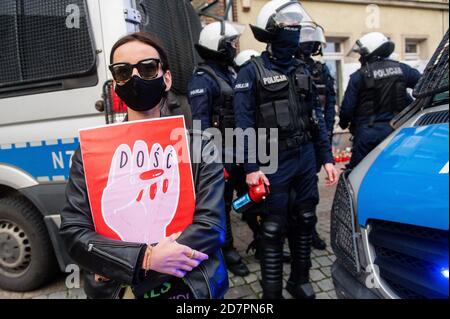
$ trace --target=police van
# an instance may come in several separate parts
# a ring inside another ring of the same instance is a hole
[[[332,275],[337,294],[340,298],[429,299],[448,299],[449,295],[449,192],[449,47],[448,31],[443,40],[426,68],[423,76],[414,90],[415,101],[390,123],[397,129],[364,159],[353,171],[347,171],[341,176],[334,199],[331,215],[331,244],[337,258],[332,267]]]
[[[72,156],[78,145],[78,129],[112,123],[124,108],[113,92],[111,77],[108,70],[110,48],[122,35],[139,30],[157,33],[167,49],[174,79],[174,93],[184,95],[187,83],[198,60],[193,45],[198,39],[201,27],[198,11],[186,0],[1,0],[0,5],[1,62],[0,88],[0,289],[16,291],[28,291],[40,287],[71,262],[66,253],[58,233],[60,222],[60,212],[65,200],[64,193],[69,174]],[[201,13],[205,13],[209,6],[201,7]]]

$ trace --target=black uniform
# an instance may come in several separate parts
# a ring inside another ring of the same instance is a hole
[[[331,141],[335,122],[336,110],[336,100],[335,79],[333,78],[327,65],[318,61],[316,61],[311,58],[307,58],[305,62],[307,63],[310,72],[313,80],[315,84],[321,105],[323,109],[327,131]]]
[[[235,88],[235,110],[237,127],[244,129],[251,128],[277,128],[279,149],[278,156],[278,169],[275,173],[266,175],[270,182],[270,194],[266,200],[267,209],[261,229],[262,255],[261,263],[264,298],[280,298],[282,289],[282,259],[284,238],[287,234],[292,257],[292,268],[288,288],[295,296],[302,295],[310,297],[314,295],[310,286],[298,294],[294,291],[305,289],[303,285],[309,282],[311,239],[312,230],[315,223],[315,208],[318,202],[318,194],[314,143],[318,146],[321,163],[332,163],[331,148],[329,144],[321,107],[306,65],[294,60],[289,65],[280,65],[265,51],[261,57],[255,58],[248,64],[244,65],[239,73]],[[258,171],[260,167],[258,163],[247,162],[244,167],[247,174]]]
[[[375,58],[369,62],[364,64],[361,69],[351,75],[349,83],[342,106],[340,114],[340,124],[341,128],[345,129],[350,126],[350,131],[354,135],[352,160],[349,165],[352,168],[361,162],[366,155],[370,152],[392,132],[393,130],[389,123],[393,119],[395,115],[402,111],[412,101],[407,91],[407,88],[414,88],[420,77],[420,73],[408,65],[387,59]]]
[[[202,129],[215,128],[219,129],[225,143],[225,130],[228,128],[233,129],[235,125],[233,103],[234,92],[233,87],[235,79],[233,71],[229,67],[210,62],[198,66],[189,84],[189,95],[190,103],[194,120],[200,120]],[[225,162],[226,156],[231,154],[231,158],[235,157],[233,148],[226,148],[223,143],[224,166],[230,177],[226,182],[224,196],[225,203],[227,228],[225,244],[223,248],[223,251],[229,270],[235,274],[241,276],[245,276],[249,274],[247,266],[243,263],[242,259],[234,248],[230,214],[231,212],[231,206],[235,189],[239,197],[246,193],[248,189],[245,182],[245,177],[242,166]]]
[[[305,56],[301,50],[298,58],[306,64],[316,87],[316,91],[324,114],[325,123],[330,143],[332,146],[334,124],[335,122],[336,111],[335,107],[336,103],[336,93],[334,84],[335,80],[331,75],[329,69],[326,64],[314,60],[310,55]],[[325,240],[321,239],[315,227],[314,227],[312,244],[315,249],[323,250],[326,249],[326,245]],[[317,159],[317,172],[320,172],[322,165],[327,163],[321,163],[318,156]]]

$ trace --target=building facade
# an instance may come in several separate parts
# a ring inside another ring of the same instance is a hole
[[[315,22],[319,24],[325,29],[327,42],[322,59],[329,67],[336,81],[338,111],[342,101],[350,75],[360,67],[357,54],[350,54],[352,48],[358,38],[367,33],[376,31],[384,33],[396,43],[395,58],[417,68],[422,71],[448,29],[449,21],[449,0],[418,0],[414,1],[404,0],[305,0],[300,1]],[[217,2],[217,6],[212,10],[214,14],[223,15],[225,4],[232,2],[233,8],[229,14],[228,19],[246,25],[246,29],[240,40],[240,50],[253,49],[261,51],[265,50],[265,44],[256,41],[248,25],[256,23],[257,16],[260,10],[269,0],[193,0],[194,7],[200,8],[207,3]],[[338,118],[336,122],[334,147],[341,148],[350,145],[348,132],[340,129],[337,125]],[[203,23],[209,23],[212,19],[206,18]]]
[[[376,31],[384,33],[396,43],[395,56],[399,59],[422,69],[438,45],[448,28],[449,20],[448,0],[397,1],[393,0],[372,0],[368,1],[348,0],[306,0],[301,2],[314,21],[324,27],[328,44],[323,58],[330,67],[337,81],[338,95],[342,98],[350,74],[360,67],[356,56],[348,55],[358,38],[369,32]],[[235,0],[238,22],[247,25],[255,22],[259,11],[268,0]],[[257,48],[264,51],[265,45],[256,41],[253,37],[251,30],[247,28],[240,42],[241,49]]]

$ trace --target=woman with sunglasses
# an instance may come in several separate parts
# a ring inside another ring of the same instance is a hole
[[[196,197],[196,206],[193,222],[181,233],[175,234],[152,245],[116,241],[97,234],[95,230],[89,203],[80,148],[73,157],[73,162],[66,191],[67,202],[62,212],[62,223],[60,233],[67,247],[70,257],[84,269],[84,289],[89,298],[144,298],[185,299],[222,298],[228,288],[227,272],[220,249],[224,242],[225,232],[225,218],[223,196],[224,188],[223,165],[215,163],[206,163],[192,164]],[[119,40],[112,48],[110,69],[116,83],[115,90],[118,95],[128,106],[128,115],[125,121],[141,120],[176,115],[188,113],[189,106],[184,107],[175,95],[171,93],[172,79],[166,52],[155,37],[146,33],[134,33]],[[203,141],[202,148],[213,147],[208,141]],[[95,250],[90,249],[93,243],[97,244]],[[199,133],[191,132],[191,139],[194,135]]]

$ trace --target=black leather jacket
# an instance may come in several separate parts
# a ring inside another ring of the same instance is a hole
[[[84,289],[89,298],[118,298],[122,285],[130,285],[137,296],[141,296],[145,293],[171,279],[171,276],[151,271],[143,276],[141,266],[144,252],[146,248],[146,244],[131,243],[113,240],[100,235],[95,232],[88,197],[80,148],[73,155],[70,177],[66,190],[66,198],[67,202],[61,214],[62,222],[60,232],[70,256],[84,270]],[[225,215],[223,197],[224,188],[223,165],[202,163],[192,165],[196,197],[196,208],[192,224],[186,228],[177,241],[182,244],[209,255],[209,259],[204,262],[185,276],[185,281],[196,299],[223,298],[228,288],[228,278],[226,268],[220,248],[223,244],[225,239]],[[164,105],[161,111],[162,116],[186,114],[172,94]],[[196,146],[194,137],[201,137],[200,132],[191,132],[191,157],[194,149],[198,150],[208,146],[211,141],[198,139]],[[99,274],[112,280],[100,283],[94,281],[94,274]]]

